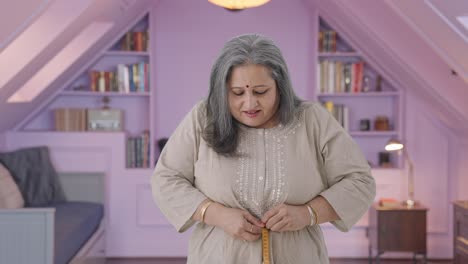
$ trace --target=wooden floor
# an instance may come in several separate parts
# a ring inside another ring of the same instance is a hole
[[[185,264],[187,260],[183,259],[109,259],[105,264]],[[367,264],[369,260],[365,259],[331,259],[329,264]],[[380,263],[387,264],[408,264],[413,262],[409,260],[387,260],[383,259]],[[447,264],[452,263],[452,261],[446,260],[440,260],[432,261],[430,260],[426,263],[431,264],[431,263],[438,264]]]

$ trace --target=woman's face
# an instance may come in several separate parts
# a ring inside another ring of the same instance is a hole
[[[227,84],[229,105],[232,116],[239,122],[247,126],[255,128],[269,128],[273,127],[278,123],[276,114],[279,106],[279,95],[277,89],[276,83],[270,75],[270,70],[265,66],[254,64],[250,64],[234,67],[231,73],[230,79]]]

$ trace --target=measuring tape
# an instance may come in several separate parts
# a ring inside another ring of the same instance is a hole
[[[270,259],[270,248],[269,233],[268,229],[264,228],[262,228],[262,250],[263,260],[263,264],[271,264]]]

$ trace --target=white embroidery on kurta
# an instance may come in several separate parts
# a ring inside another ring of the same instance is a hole
[[[296,118],[286,126],[278,125],[280,126],[270,129],[262,129],[244,128],[239,131],[240,135],[238,149],[238,163],[236,184],[234,191],[241,206],[246,209],[256,217],[261,218],[263,214],[275,206],[284,202],[287,196],[287,181],[285,173],[286,169],[285,158],[285,142],[290,136],[295,134],[296,129],[301,126],[300,120],[302,115],[300,111]]]

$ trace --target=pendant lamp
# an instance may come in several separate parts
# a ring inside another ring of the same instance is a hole
[[[240,10],[259,6],[263,5],[270,1],[271,0],[207,0],[210,2],[216,5],[220,6],[229,10]]]

